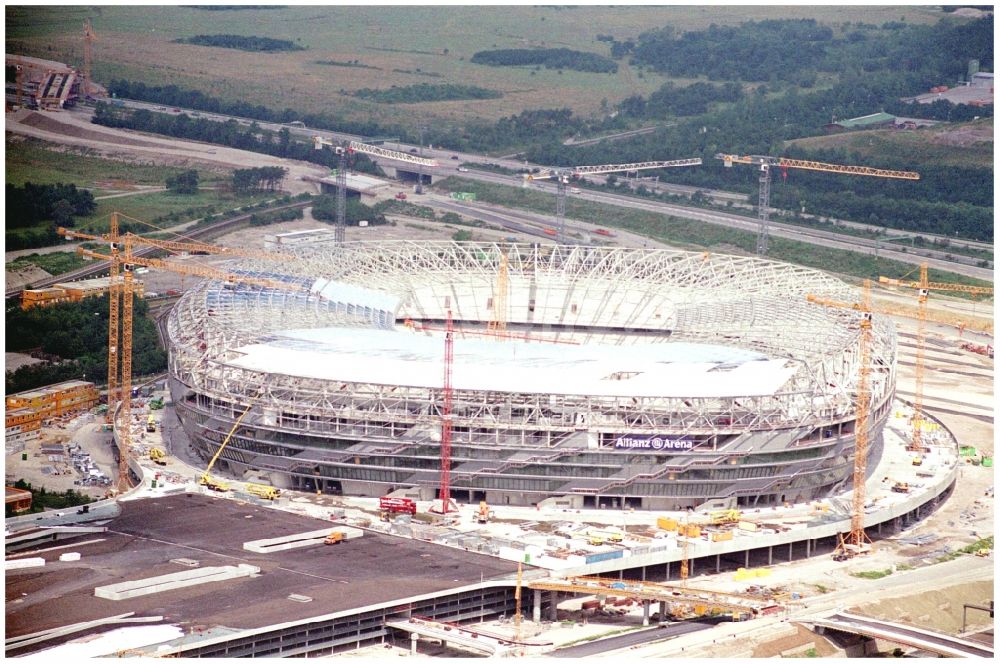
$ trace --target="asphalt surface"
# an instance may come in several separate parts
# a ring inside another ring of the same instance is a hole
[[[79,547],[80,562],[58,561],[67,548],[35,554],[47,560],[42,574],[38,569],[12,570],[6,573],[5,635],[12,637],[133,611],[139,616],[161,615],[187,629],[194,626],[225,626],[237,629],[248,629],[354,609],[384,602],[394,602],[513,574],[517,568],[514,563],[456,549],[366,531],[363,537],[334,546],[317,545],[263,555],[243,550],[243,542],[321,530],[331,522],[199,494],[179,494],[166,497],[122,503],[122,515],[106,524],[108,528],[98,542]],[[247,564],[261,568],[259,576],[199,585],[113,602],[95,597],[93,587],[148,578],[185,570],[171,560],[179,558],[196,559],[202,567]],[[314,598],[306,604],[287,600],[291,593]],[[69,538],[58,543],[61,547],[75,541]],[[93,534],[80,539],[98,539]]]
[[[617,636],[592,641],[578,645],[562,648],[546,653],[546,657],[561,658],[577,658],[597,655],[632,646],[676,637],[685,634],[712,628],[714,624],[697,622],[681,622],[666,625],[662,627],[654,627]]]

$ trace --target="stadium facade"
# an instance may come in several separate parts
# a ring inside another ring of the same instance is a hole
[[[372,496],[403,490],[422,499],[435,499],[439,481],[446,319],[454,319],[451,487],[455,500],[528,505],[548,500],[574,507],[601,506],[670,509],[705,506],[765,506],[816,499],[850,485],[853,462],[861,312],[806,302],[807,294],[852,302],[857,292],[823,272],[763,259],[667,250],[483,243],[386,242],[296,247],[298,260],[278,263],[246,259],[232,265],[234,271],[287,283],[283,289],[206,280],[176,304],[168,321],[170,383],[177,414],[199,454],[208,460],[240,419],[216,466],[241,478],[252,475],[284,488]],[[881,454],[881,431],[893,403],[896,375],[896,338],[893,324],[878,315],[873,319],[870,454]]]

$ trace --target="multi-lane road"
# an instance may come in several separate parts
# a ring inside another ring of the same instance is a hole
[[[788,224],[772,220],[770,224],[770,235],[821,246],[882,257],[916,265],[926,261],[931,267],[989,281],[993,281],[993,269],[977,266],[977,259],[928,248],[902,247],[866,237],[859,237],[806,226]],[[709,223],[753,233],[757,233],[758,223],[756,218],[650,200],[609,192],[584,189],[572,195],[585,200]],[[427,147],[422,149],[422,155],[439,162],[433,173],[437,178],[455,175],[481,181],[516,186],[521,184],[520,176],[511,176],[464,166],[478,164],[494,164],[509,169],[535,168],[534,164],[507,158],[499,158]],[[288,129],[292,134],[303,139],[318,135],[330,140],[363,140],[363,137],[335,132],[257,121],[259,127],[270,130]],[[127,100],[121,100],[126,106],[170,113],[186,112],[194,116],[219,121],[234,120],[249,125],[253,120],[214,113],[176,110],[168,106]],[[477,205],[464,205],[461,212],[468,216],[485,220],[487,216],[497,214]],[[746,195],[713,190],[706,193],[710,196],[746,200]],[[530,186],[555,195],[556,184],[534,181]],[[387,147],[407,152],[419,151],[418,147],[400,143],[391,143]],[[673,187],[688,193],[691,188],[664,184],[654,185],[664,192]],[[993,245],[969,242],[977,248],[991,251]],[[859,223],[849,222],[856,229],[874,229]],[[88,108],[75,112],[90,112]],[[893,236],[905,236],[901,232]]]

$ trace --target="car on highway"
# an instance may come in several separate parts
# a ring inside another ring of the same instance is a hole
[[[453,160],[457,160],[460,158],[456,155],[453,155],[449,158]]]
[[[458,167],[457,171],[460,172],[468,172],[469,170],[468,168],[464,167]]]
[[[406,194],[404,192],[400,192],[396,194],[395,198],[399,200],[406,200],[407,198]]]
[[[179,113],[181,112],[181,109],[177,108],[173,108],[172,111],[172,112]]]

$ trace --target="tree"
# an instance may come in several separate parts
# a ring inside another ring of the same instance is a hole
[[[166,185],[169,190],[175,193],[182,194],[197,194],[199,178],[198,173],[195,169],[191,169],[166,179]]]

